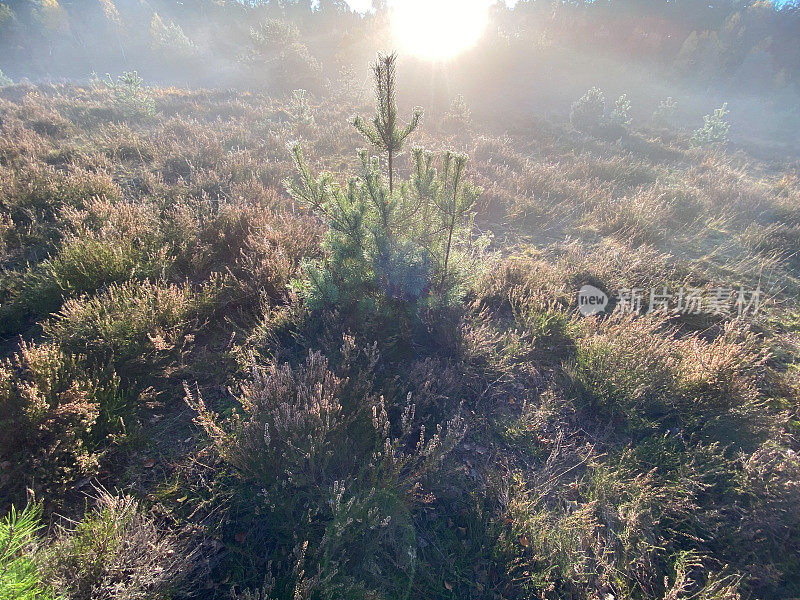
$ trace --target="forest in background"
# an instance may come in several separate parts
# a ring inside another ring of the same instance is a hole
[[[423,104],[431,111],[443,112],[454,95],[462,93],[483,121],[502,113],[504,120],[545,114],[565,118],[571,101],[593,85],[607,89],[616,96],[626,92],[633,101],[634,114],[649,115],[662,98],[680,98],[679,113],[695,120],[726,100],[739,123],[738,134],[752,140],[781,141],[794,148],[800,127],[798,92],[800,77],[800,10],[795,2],[778,6],[764,0],[649,2],[623,0],[560,2],[525,0],[510,8],[500,4],[491,8],[489,25],[477,45],[445,66],[415,60],[400,99],[410,105]],[[0,70],[13,80],[58,81],[136,70],[149,82],[196,87],[226,87],[267,90],[276,95],[301,88],[319,96],[348,85],[353,93],[369,93],[366,68],[376,49],[389,50],[393,44],[388,6],[378,1],[373,12],[355,14],[343,0],[302,1],[118,0],[71,2],[64,0],[17,0],[0,3]]]

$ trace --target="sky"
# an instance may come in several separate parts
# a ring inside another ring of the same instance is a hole
[[[352,8],[357,11],[362,12],[370,9],[372,5],[372,0],[346,0],[351,7]],[[487,7],[495,4],[498,0],[483,0]],[[505,4],[511,5],[515,4],[517,0],[505,0]],[[393,0],[396,2],[401,0]],[[393,2],[390,0],[390,4]]]
[[[372,0],[346,0],[351,7],[355,10],[362,12],[370,9],[372,5]],[[788,3],[790,0],[774,0],[775,4],[781,6]],[[497,0],[484,0],[486,5],[489,6],[495,4]],[[516,0],[505,0],[506,5],[512,5],[516,3]],[[401,0],[393,0],[396,2],[403,1]]]

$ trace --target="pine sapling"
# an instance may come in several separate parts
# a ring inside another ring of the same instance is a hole
[[[374,146],[380,151],[387,153],[387,158],[390,194],[394,192],[393,162],[395,157],[402,149],[405,141],[412,132],[418,127],[422,114],[421,108],[415,108],[410,122],[404,126],[398,123],[397,117],[395,72],[396,66],[396,54],[392,53],[388,55],[379,54],[376,62],[373,66],[377,104],[377,112],[371,123],[367,123],[362,117],[356,116],[352,122],[358,131]]]

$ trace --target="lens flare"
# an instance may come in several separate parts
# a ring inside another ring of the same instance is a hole
[[[488,19],[488,3],[484,0],[398,0],[392,4],[392,27],[396,43],[401,51],[431,60],[443,60],[451,58],[475,44],[484,32]]]

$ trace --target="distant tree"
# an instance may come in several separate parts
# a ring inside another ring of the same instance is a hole
[[[279,93],[301,88],[315,90],[321,86],[322,69],[319,63],[312,55],[308,48],[301,40],[301,35],[297,26],[280,19],[268,18],[251,28],[247,50],[242,58],[251,68],[254,75],[259,78],[266,78],[267,82]]]
[[[187,57],[197,53],[197,48],[193,42],[186,36],[182,28],[172,21],[165,22],[158,13],[154,13],[150,25],[150,30],[151,46],[154,50],[165,51],[178,57]]]
[[[354,117],[353,124],[360,133],[379,151],[387,153],[388,161],[389,189],[390,193],[394,191],[393,178],[393,164],[394,158],[402,149],[405,141],[410,134],[417,128],[423,113],[420,108],[415,108],[410,122],[404,126],[398,123],[397,116],[395,67],[396,69],[396,54],[379,55],[373,67],[377,105],[377,112],[371,123],[367,123],[364,119],[359,116]]]

